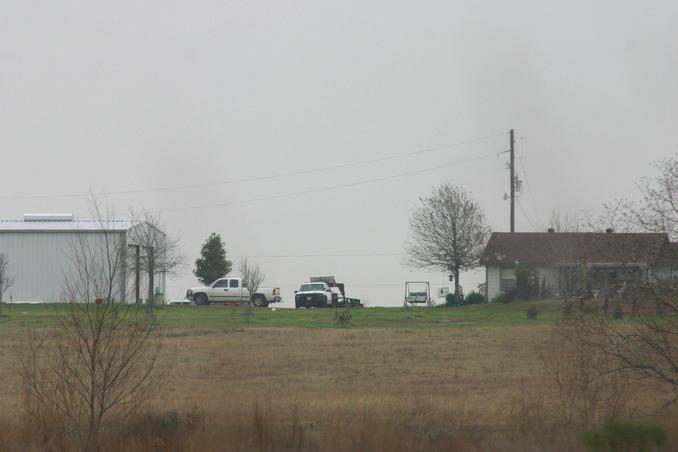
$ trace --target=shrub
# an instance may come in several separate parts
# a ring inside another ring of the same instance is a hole
[[[466,297],[465,302],[468,304],[480,304],[485,302],[485,297],[482,293],[471,291]]]
[[[536,320],[538,315],[538,311],[535,305],[530,305],[527,310],[527,318],[531,320]]]
[[[488,283],[485,282],[481,283],[477,286],[478,290],[479,293],[484,297],[486,297],[487,293],[487,284]]]
[[[598,430],[584,432],[583,440],[585,445],[589,450],[597,452],[609,451],[630,450],[642,452],[661,449],[666,441],[666,432],[661,426],[654,424],[629,421],[623,422],[610,421],[604,427]]]
[[[460,287],[460,295],[458,301],[456,298],[454,293],[448,293],[445,297],[445,299],[446,305],[451,306],[464,304],[465,296],[464,298],[463,288]]]
[[[515,270],[516,284],[515,292],[516,299],[525,301],[532,300],[539,298],[540,289],[540,285],[536,270],[529,268],[518,268]]]
[[[335,322],[339,327],[344,328],[348,326],[349,326],[352,317],[351,313],[347,310],[340,312],[336,309],[334,315]]]
[[[493,298],[491,302],[494,303],[500,303],[504,304],[512,302],[514,299],[514,291],[510,291],[512,292],[505,293],[501,293],[497,295]]]
[[[613,318],[618,319],[623,319],[624,315],[624,314],[623,310],[620,304],[616,304],[613,310]]]

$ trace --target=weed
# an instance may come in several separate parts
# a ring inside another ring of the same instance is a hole
[[[620,422],[610,421],[600,429],[585,432],[583,436],[584,443],[589,450],[595,452],[633,451],[637,452],[654,451],[661,449],[664,445],[666,441],[666,432],[664,428],[656,424],[630,421]]]
[[[538,310],[536,306],[532,305],[530,305],[526,311],[527,319],[532,320],[536,320],[538,315]]]
[[[346,310],[339,312],[339,311],[335,309],[334,316],[335,323],[340,327],[343,328],[348,327],[350,324],[352,316],[350,312],[351,311]]]

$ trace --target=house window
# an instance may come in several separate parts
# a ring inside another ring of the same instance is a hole
[[[515,288],[515,279],[500,279],[500,291],[503,293],[507,293],[514,290]]]

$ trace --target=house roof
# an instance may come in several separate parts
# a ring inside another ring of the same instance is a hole
[[[660,257],[678,263],[678,248],[670,243],[667,234],[657,233],[566,233],[549,232],[545,233],[493,233],[481,258],[482,265],[548,264],[569,264],[585,262],[590,264],[635,263],[653,265],[658,262]],[[671,248],[665,251],[665,245]]]
[[[675,266],[678,265],[678,243],[669,242],[664,245],[658,258],[657,263],[661,265],[671,265]]]

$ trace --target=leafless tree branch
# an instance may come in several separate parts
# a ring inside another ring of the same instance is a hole
[[[409,256],[407,263],[415,267],[453,273],[455,281],[455,294],[458,300],[460,296],[459,271],[475,268],[486,244],[490,233],[483,211],[466,190],[450,185],[443,185],[434,189],[431,196],[421,199],[420,205],[412,212],[410,219],[410,240],[404,245]]]

